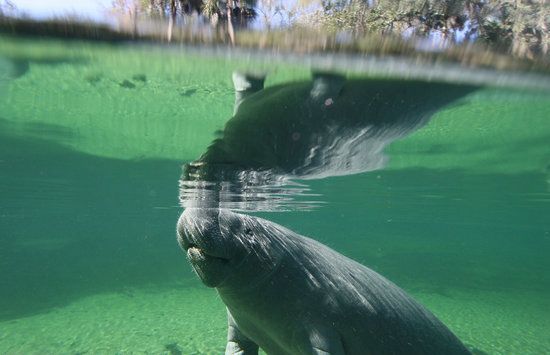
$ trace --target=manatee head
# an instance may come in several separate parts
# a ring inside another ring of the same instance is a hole
[[[280,232],[275,224],[261,219],[232,212],[228,210],[215,208],[187,208],[180,216],[177,227],[178,243],[187,254],[187,258],[195,271],[204,284],[210,287],[239,287],[252,283],[276,267],[281,256],[283,250],[280,246]]]

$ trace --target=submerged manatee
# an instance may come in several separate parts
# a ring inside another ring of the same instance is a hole
[[[366,79],[348,79],[336,74],[316,73],[311,81],[289,83],[263,88],[263,77],[239,74],[233,76],[236,96],[234,116],[227,122],[221,137],[213,141],[201,157],[184,168],[183,180],[205,180],[210,181],[231,180],[233,175],[243,171],[269,171],[279,175],[309,179],[366,172],[384,167],[386,160],[383,151],[388,144],[407,135],[426,124],[434,113],[478,88],[471,86],[419,81]]]
[[[199,277],[207,286],[215,287],[227,308],[228,316],[228,338],[226,354],[257,354],[259,347],[271,354],[469,354],[469,352],[444,324],[402,290],[379,274],[319,243],[269,221],[220,209],[186,209],[178,221],[178,241]]]

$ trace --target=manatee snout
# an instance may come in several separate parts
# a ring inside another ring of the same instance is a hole
[[[183,212],[178,221],[177,228],[177,237],[179,245],[186,253],[187,258],[194,270],[205,285],[212,287],[216,287],[222,283],[228,275],[232,260],[234,256],[231,246],[221,232],[219,222],[219,209],[189,208]]]
[[[203,283],[210,287],[227,287],[237,284],[247,283],[261,275],[262,270],[272,269],[281,253],[280,248],[270,248],[272,235],[267,229],[270,224],[266,221],[259,222],[255,218],[235,213],[228,210],[212,208],[187,208],[179,218],[177,226],[177,234],[178,242],[186,254],[188,260]]]
[[[178,242],[181,248],[187,251],[191,246],[199,246],[209,243],[210,236],[215,235],[219,231],[218,218],[219,210],[215,209],[191,208],[187,208],[181,215],[177,224],[177,234]]]

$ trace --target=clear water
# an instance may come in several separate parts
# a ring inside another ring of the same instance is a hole
[[[311,78],[310,69],[299,64],[273,64],[223,56],[203,56],[183,48],[162,48],[0,38],[0,315],[0,353],[155,353],[220,354],[225,346],[225,308],[213,290],[201,285],[175,241],[175,224],[181,209],[177,191],[182,165],[198,158],[232,115],[234,98],[231,77],[233,70],[251,68],[269,71],[266,87]],[[256,213],[319,241],[389,277],[432,311],[467,344],[489,354],[541,354],[550,352],[550,159],[550,102],[548,90],[507,87],[484,87],[437,111],[427,125],[388,146],[384,153],[390,158],[384,168],[363,173],[307,181],[307,187],[323,203],[305,211]],[[349,71],[347,76],[364,79],[366,75]]]

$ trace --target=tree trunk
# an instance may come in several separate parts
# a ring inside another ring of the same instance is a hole
[[[175,0],[170,0],[170,13],[168,25],[167,38],[168,42],[171,42],[171,40],[173,33],[173,27],[176,20],[177,10]]]
[[[136,38],[137,38],[138,34],[138,13],[139,9],[137,3],[135,3],[133,10],[132,23],[133,21],[133,37]]]
[[[234,5],[233,0],[227,0],[226,7],[227,7],[226,12],[227,10],[227,29],[231,44],[234,45],[235,43],[235,38],[233,25],[232,20],[232,12]]]
[[[549,25],[550,17],[550,7],[548,4],[548,0],[541,0],[541,10],[538,15],[538,26],[541,32],[541,53],[543,58],[549,54],[550,40],[550,35],[549,31],[550,31]]]

